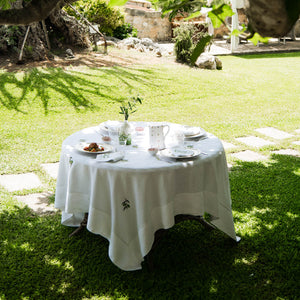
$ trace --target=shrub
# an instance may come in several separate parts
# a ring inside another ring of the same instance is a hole
[[[0,26],[0,53],[2,52],[6,52],[10,50],[17,50],[18,44],[19,39],[22,39],[22,33],[19,27],[17,26],[10,26],[2,25],[4,26]]]
[[[109,7],[105,0],[81,0],[74,2],[74,6],[84,17],[88,19],[89,22],[98,24],[100,25],[99,30],[104,34],[112,36],[115,29],[120,26],[124,25],[125,20],[124,15],[118,8]],[[65,9],[69,15],[76,17],[77,19],[81,19],[76,14],[70,7],[66,6]]]
[[[127,23],[126,23],[122,25],[117,27],[113,32],[113,36],[119,39],[124,39],[130,37],[137,37],[137,29],[132,26],[131,24]]]
[[[173,30],[175,44],[174,49],[177,61],[180,62],[189,64],[194,49],[199,41],[204,37],[208,35],[207,30],[207,24],[200,24],[200,25],[189,23],[182,23],[181,25]]]

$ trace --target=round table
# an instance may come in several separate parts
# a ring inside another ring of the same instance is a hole
[[[181,214],[197,216],[207,214],[212,215],[211,223],[232,238],[237,239],[235,232],[232,214],[227,165],[225,154],[221,141],[213,135],[207,134],[206,138],[195,141],[188,141],[188,146],[203,152],[194,159],[172,160],[159,156],[153,156],[148,153],[146,145],[134,145],[122,147],[125,155],[123,159],[116,162],[109,162],[97,161],[96,155],[77,151],[76,146],[81,140],[101,143],[101,137],[98,126],[84,129],[71,135],[63,142],[58,174],[55,201],[55,207],[62,211],[62,224],[69,226],[79,226],[85,216],[88,212],[87,229],[108,239],[109,243],[109,256],[112,262],[123,270],[136,270],[141,269],[141,263],[150,250],[154,241],[154,235],[157,230],[171,228],[174,224],[174,217]],[[148,127],[146,122],[131,123],[133,127]],[[172,131],[179,125],[169,123],[171,137]]]

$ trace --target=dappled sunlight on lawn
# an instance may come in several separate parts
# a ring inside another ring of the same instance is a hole
[[[63,102],[68,103],[76,110],[85,109],[91,110],[98,109],[95,99],[100,98],[104,100],[110,100],[112,99],[121,101],[128,96],[120,91],[121,87],[117,87],[107,78],[111,77],[114,81],[119,82],[128,89],[134,89],[137,83],[146,86],[150,84],[153,74],[152,70],[134,69],[114,68],[89,69],[89,72],[74,70],[65,70],[61,68],[36,68],[30,69],[23,73],[7,73],[9,72],[0,73],[0,101],[4,107],[10,110],[15,110],[26,114],[31,105],[36,106],[39,102],[42,106],[46,115],[51,110],[55,110],[59,108]]]

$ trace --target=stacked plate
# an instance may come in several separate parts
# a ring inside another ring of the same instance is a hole
[[[110,131],[114,131],[118,130],[118,129],[122,124],[122,122],[120,121],[109,121],[111,120],[104,122],[99,125],[99,130],[100,134],[104,134],[108,135],[109,130]]]
[[[184,126],[183,128],[183,132],[185,137],[185,139],[199,139],[207,136],[206,131],[199,127]]]

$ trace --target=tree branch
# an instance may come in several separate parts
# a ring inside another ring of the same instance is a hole
[[[50,14],[56,7],[65,1],[59,0],[33,0],[28,3],[25,7],[20,9],[16,9],[0,10],[0,25],[28,25],[34,22],[38,22],[47,18]],[[70,1],[73,2],[75,1]]]

